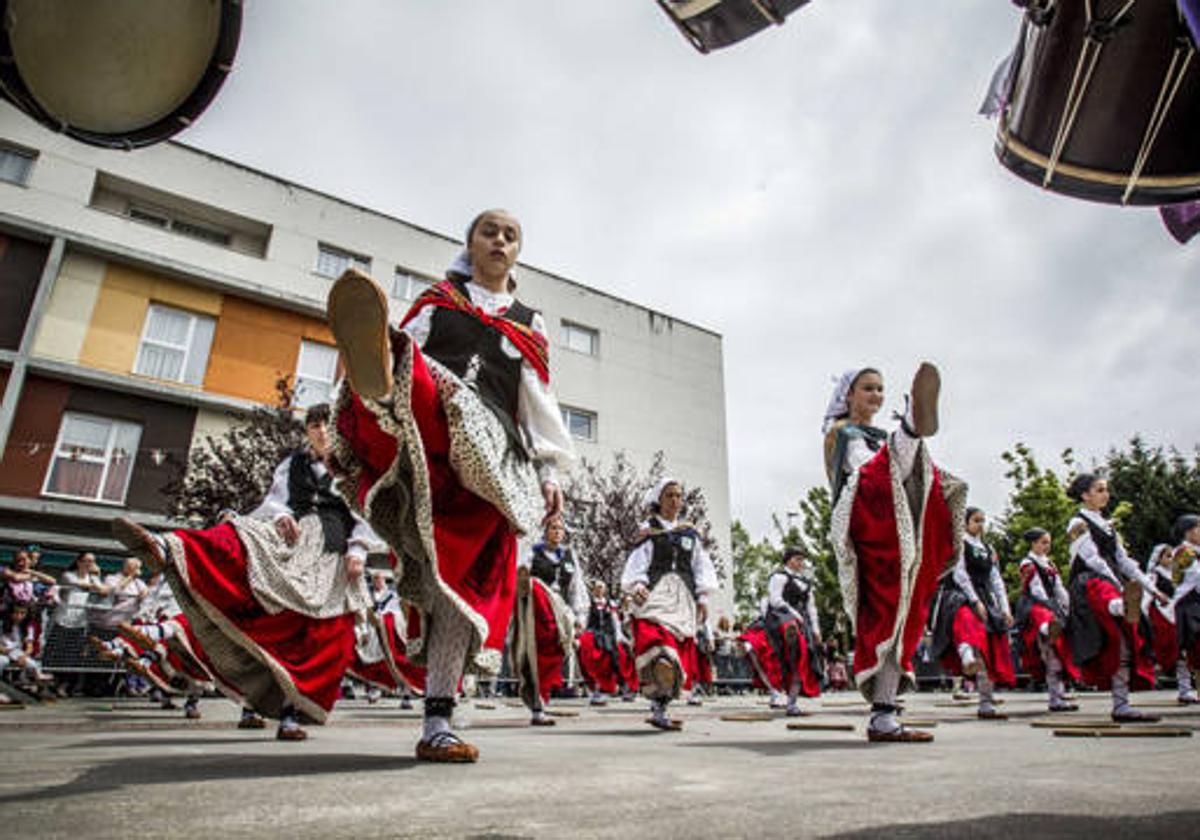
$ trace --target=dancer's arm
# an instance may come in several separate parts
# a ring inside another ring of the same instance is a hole
[[[697,533],[693,549],[691,564],[697,592],[698,620],[702,623],[707,620],[708,612],[707,604],[709,595],[719,588],[719,582],[713,562],[703,546]]]
[[[523,431],[542,486],[550,484],[559,487],[559,474],[568,472],[577,458],[572,440],[564,424],[558,401],[547,383],[542,381],[528,361],[524,360],[521,365],[521,378],[518,392],[517,423]],[[530,329],[546,339],[545,323],[540,313],[535,313]]]
[[[638,604],[644,603],[648,594],[648,571],[653,551],[653,545],[651,541],[646,539],[629,554],[621,579],[621,588],[623,592],[630,593]]]
[[[996,601],[1001,606],[1008,625],[1012,626],[1013,618],[1008,598],[1007,588],[1000,573],[999,564],[994,553],[992,559],[992,565],[989,577],[989,583]]]

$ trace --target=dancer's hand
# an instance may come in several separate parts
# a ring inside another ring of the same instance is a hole
[[[346,576],[350,581],[354,581],[361,577],[365,569],[365,560],[359,556],[348,554],[344,557]]]
[[[972,605],[972,609],[980,620],[986,623],[987,619],[987,614],[985,609],[981,602],[977,602]]]
[[[275,519],[275,530],[288,546],[293,546],[298,542],[300,531],[298,524],[292,516],[288,515],[284,515]]]
[[[697,621],[699,624],[703,624],[707,621],[708,613],[708,608],[706,603],[697,603],[696,608]]]
[[[545,481],[541,486],[546,512],[542,522],[543,526],[547,525],[552,520],[561,516],[564,503],[562,491],[555,482]]]
[[[1015,622],[1012,615],[1005,615],[1005,624],[1006,628],[1012,628]]]
[[[529,596],[531,589],[531,572],[529,568],[525,567],[519,567],[517,573],[517,593],[519,597],[524,598]]]
[[[647,587],[641,583],[636,583],[632,592],[632,598],[636,604],[641,605],[647,601],[650,593]]]

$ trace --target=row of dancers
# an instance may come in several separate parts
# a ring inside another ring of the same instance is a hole
[[[387,296],[370,277],[350,269],[331,287],[326,312],[346,370],[329,425],[309,425],[309,447],[279,466],[268,500],[284,503],[204,529],[152,534],[126,518],[114,522],[114,534],[134,553],[165,574],[179,602],[182,634],[217,686],[258,714],[280,719],[279,738],[301,739],[303,722],[326,719],[343,673],[372,666],[396,680],[408,668],[424,692],[424,719],[415,754],[428,762],[473,762],[480,753],[453,728],[453,708],[464,673],[498,673],[511,617],[516,616],[516,658],[523,694],[538,720],[554,674],[540,666],[537,651],[569,636],[570,607],[549,600],[549,555],[531,558],[528,572],[518,573],[518,537],[538,534],[563,513],[560,477],[574,463],[574,450],[550,386],[549,347],[542,315],[515,298],[512,271],[524,237],[519,221],[507,211],[489,209],[468,226],[465,248],[438,283],[421,295],[396,327],[389,323]],[[934,464],[926,442],[938,429],[940,376],[926,363],[916,373],[898,427],[888,433],[872,424],[883,403],[883,379],[877,369],[849,370],[838,383],[825,416],[826,460],[835,499],[831,530],[845,606],[855,638],[854,681],[872,705],[868,740],[902,742],[930,739],[898,721],[898,694],[915,686],[911,659],[922,637],[931,603],[962,552],[966,484]],[[704,623],[718,580],[697,530],[682,518],[683,484],[666,479],[646,498],[649,512],[625,566],[620,588],[631,596],[632,658],[640,692],[651,701],[650,725],[669,731],[682,727],[667,711],[694,676],[696,631]],[[1085,595],[1071,598],[1072,610],[1102,642],[1102,670],[1126,686],[1138,637],[1108,609],[1133,579],[1112,528],[1085,509],[1070,537],[1092,547],[1080,562]],[[373,624],[363,573],[366,552],[382,548],[389,554],[398,595],[407,606],[402,633]],[[817,628],[811,615],[795,607],[795,623],[782,634],[789,645]],[[783,580],[779,593],[786,602],[796,591]]]

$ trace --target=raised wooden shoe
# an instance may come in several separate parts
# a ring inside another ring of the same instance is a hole
[[[354,269],[347,269],[333,285],[327,298],[327,318],[346,367],[346,374],[352,388],[361,398],[380,399],[391,394],[393,385],[392,370],[393,363],[389,335],[387,298],[382,289],[367,275]]]
[[[939,429],[938,402],[940,391],[940,374],[935,365],[924,361],[919,367],[914,377],[911,388],[912,430],[918,437],[932,437]]]

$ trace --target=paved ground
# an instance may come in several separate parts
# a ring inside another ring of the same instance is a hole
[[[978,722],[972,705],[955,705],[946,694],[909,697],[906,718],[936,720],[936,742],[929,745],[868,745],[863,736],[866,706],[844,693],[809,703],[808,723],[853,725],[854,731],[790,731],[782,718],[747,722],[720,719],[729,713],[767,711],[759,699],[718,698],[697,709],[680,709],[688,724],[682,733],[658,733],[643,724],[644,701],[596,710],[571,701],[555,729],[528,729],[523,711],[504,702],[460,706],[470,737],[483,750],[481,763],[467,767],[418,765],[412,757],[419,712],[399,712],[394,700],[372,707],[361,701],[340,704],[328,726],[315,728],[305,744],[276,743],[271,732],[236,731],[234,706],[216,699],[203,702],[204,719],[194,723],[140,702],[64,701],[51,706],[0,712],[0,826],[17,827],[9,837],[556,837],[711,837],[840,836],[1033,838],[1075,836],[1194,837],[1200,813],[1195,780],[1199,742],[1196,738],[1064,738],[1031,724],[1042,717],[1044,695],[1005,694],[1011,721]],[[1175,707],[1162,692],[1138,696],[1172,726],[1200,730],[1200,709]],[[1083,694],[1077,720],[1106,720],[1106,696]]]

